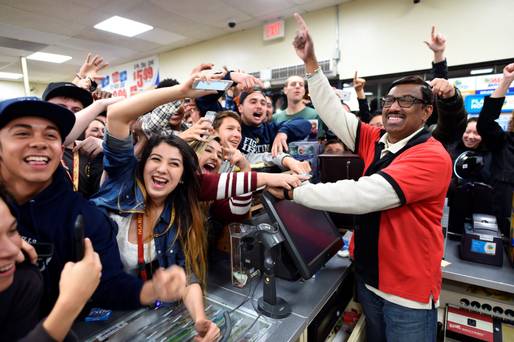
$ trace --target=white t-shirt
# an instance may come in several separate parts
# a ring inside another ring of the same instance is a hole
[[[123,216],[113,213],[109,213],[110,218],[117,223],[118,227],[117,241],[120,253],[121,260],[123,264],[125,272],[137,275],[138,257],[138,248],[137,243],[131,243],[128,239],[128,235],[131,221],[134,216],[135,215]],[[151,241],[144,243],[144,258],[146,264],[156,259],[156,254],[154,241],[152,238]]]

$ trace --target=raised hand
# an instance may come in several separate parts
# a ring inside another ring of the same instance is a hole
[[[355,71],[355,73],[353,81],[353,85],[359,99],[365,99],[364,89],[365,83],[366,85],[366,80],[358,77],[357,71]]]
[[[453,97],[455,94],[455,88],[448,80],[440,78],[436,78],[429,82],[432,87],[432,90],[433,94],[441,98],[445,99]]]
[[[504,79],[511,82],[514,80],[514,63],[510,63],[512,64],[507,65],[503,70]]]
[[[432,25],[431,37],[430,41],[424,41],[424,42],[434,53],[439,52],[444,52],[444,51],[446,47],[446,39],[443,34],[439,33],[436,32],[436,27]]]
[[[436,62],[440,62],[444,60],[444,52],[446,48],[446,38],[441,33],[437,33],[436,31],[436,27],[432,25],[431,37],[430,41],[424,41],[425,44],[433,51],[434,55],[434,61]]]
[[[295,49],[296,53],[304,62],[307,65],[315,64],[317,69],[317,62],[314,50],[314,45],[307,26],[303,18],[297,13],[295,13],[294,17],[296,21],[298,29],[295,37],[293,41],[293,45]],[[311,72],[314,70],[308,70],[308,67],[306,72]]]
[[[504,97],[507,92],[508,92],[510,85],[514,80],[514,63],[509,63],[503,70],[503,78],[500,82],[499,86],[498,87],[493,93],[491,97],[495,98]]]
[[[80,68],[78,74],[82,78],[89,78],[96,81],[101,81],[104,76],[99,75],[98,72],[107,67],[108,63],[104,62],[104,58],[99,55],[92,56],[89,52],[83,64]]]

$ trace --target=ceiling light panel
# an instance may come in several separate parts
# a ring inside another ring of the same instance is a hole
[[[152,26],[119,16],[114,16],[95,25],[94,28],[105,31],[121,35],[128,37],[133,37],[144,32],[154,29]]]
[[[4,72],[0,72],[0,79],[4,79],[15,80],[20,79],[24,76],[22,74],[18,73]]]
[[[62,63],[72,59],[72,58],[73,57],[64,55],[48,53],[41,52],[37,52],[27,56],[27,59],[31,60],[35,60],[53,63]]]

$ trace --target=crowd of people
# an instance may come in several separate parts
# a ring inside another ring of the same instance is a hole
[[[352,113],[331,86],[319,67],[307,25],[297,14],[298,32],[292,45],[305,66],[307,75],[290,76],[282,89],[288,103],[283,110],[276,110],[260,79],[240,71],[218,70],[211,64],[201,64],[192,70],[190,78],[182,83],[166,78],[155,88],[128,98],[115,97],[95,87],[106,64],[101,57],[89,54],[72,82],[50,83],[41,99],[29,96],[0,101],[0,329],[7,340],[60,340],[73,337],[70,328],[85,305],[125,311],[162,302],[182,301],[190,314],[200,341],[216,341],[220,336],[220,328],[206,317],[203,300],[208,280],[209,252],[218,234],[210,222],[227,223],[248,219],[256,191],[266,188],[278,198],[285,198],[315,209],[358,215],[352,247],[357,283],[357,295],[367,318],[367,334],[369,341],[435,341],[443,246],[441,219],[445,197],[456,202],[463,181],[452,172],[453,161],[468,150],[478,154],[485,160],[479,180],[491,187],[491,213],[496,215],[503,234],[508,234],[514,178],[513,134],[496,124],[508,88],[514,79],[514,63],[504,67],[502,84],[485,101],[480,117],[468,119],[460,91],[447,80],[446,39],[434,29],[426,44],[434,53],[432,81],[411,75],[393,82],[377,108],[370,110],[364,91],[366,81],[355,73],[354,84],[359,102],[359,113]],[[288,143],[306,140],[316,141],[327,153],[356,153],[365,162],[362,178],[323,184],[308,183],[311,164],[288,153]],[[85,220],[84,256],[74,259],[74,224],[80,214]],[[223,79],[235,82],[228,91],[193,90],[193,82],[199,79],[208,81]],[[213,121],[205,115],[209,110],[218,113]],[[310,97],[305,96],[308,82]]]

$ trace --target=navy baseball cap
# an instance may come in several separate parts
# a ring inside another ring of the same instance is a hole
[[[249,95],[255,92],[257,92],[261,93],[265,96],[266,96],[263,91],[259,88],[257,88],[250,91],[249,92],[243,91],[239,96],[239,104],[243,104],[243,103],[247,97]]]
[[[32,116],[44,118],[56,124],[61,135],[63,141],[72,129],[75,123],[75,114],[69,110],[61,106],[49,102],[43,101],[37,97],[19,97],[6,100],[0,102],[0,129],[13,120],[21,117]]]
[[[88,91],[70,82],[55,82],[49,84],[45,90],[42,97],[43,100],[47,101],[52,98],[60,96],[71,98],[77,100],[82,103],[84,108],[88,106],[93,103],[93,98],[92,94]]]

